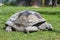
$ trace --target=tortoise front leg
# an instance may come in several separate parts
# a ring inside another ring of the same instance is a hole
[[[35,26],[29,26],[25,28],[25,31],[26,33],[38,31],[38,28]]]

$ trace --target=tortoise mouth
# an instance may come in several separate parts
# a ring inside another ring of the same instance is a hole
[[[39,22],[33,25],[34,26],[36,26],[37,27],[46,22],[47,21],[42,21],[44,22]]]

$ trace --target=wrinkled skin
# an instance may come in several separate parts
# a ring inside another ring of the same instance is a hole
[[[21,11],[23,12],[19,12],[13,15],[7,20],[5,30],[8,32],[10,32],[14,30],[17,31],[25,32],[30,33],[28,32],[32,31],[45,30],[52,30],[52,25],[46,22],[46,20],[42,17],[41,16],[39,13],[32,11]]]

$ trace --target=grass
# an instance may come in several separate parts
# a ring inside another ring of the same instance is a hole
[[[0,40],[60,40],[60,7],[42,7],[38,8],[30,7],[22,7],[8,6],[2,6],[4,7],[0,7]],[[53,31],[40,31],[27,34],[25,34],[22,32],[6,32],[3,28],[5,27],[5,23],[9,17],[15,13],[15,12],[22,11],[23,10],[33,10],[38,12],[42,14],[41,15],[47,20],[47,22],[51,23],[53,27]]]

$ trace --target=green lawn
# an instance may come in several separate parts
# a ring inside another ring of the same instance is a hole
[[[7,6],[3,6],[5,7],[0,7],[0,40],[60,40],[60,7],[42,7],[38,8],[30,7],[21,7]],[[51,23],[53,27],[53,31],[40,31],[27,34],[25,34],[22,32],[7,32],[3,29],[5,25],[4,25],[6,21],[10,16],[16,12],[21,11],[22,10],[33,10],[41,13],[41,14],[47,21],[47,22]]]

